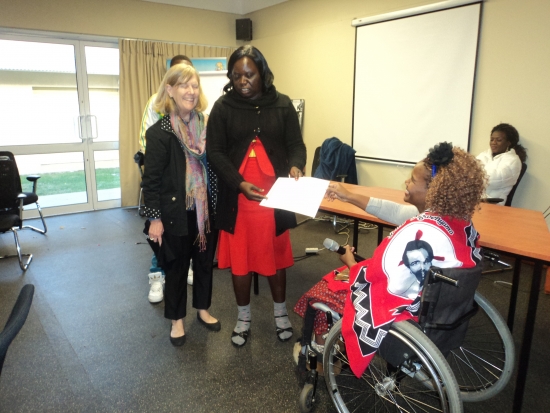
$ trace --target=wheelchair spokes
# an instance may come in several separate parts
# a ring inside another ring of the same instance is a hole
[[[341,322],[333,327],[327,339],[324,356],[325,378],[331,397],[339,412],[369,412],[384,411],[407,412],[462,412],[462,406],[456,382],[442,355],[417,327],[411,326],[400,326],[407,323],[396,323],[390,333],[408,345],[408,349],[412,357],[399,368],[394,367],[378,354],[373,359],[359,380],[351,371],[345,351],[345,342],[341,334]]]
[[[451,351],[447,360],[458,382],[463,400],[468,402],[485,400],[494,396],[507,384],[511,376],[515,360],[515,350],[513,340],[506,324],[496,309],[480,294],[476,292],[475,299],[479,306],[479,311],[469,322],[467,333],[462,345],[458,348]]]

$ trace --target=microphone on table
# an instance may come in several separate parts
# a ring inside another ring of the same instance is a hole
[[[343,255],[346,253],[346,249],[341,246],[335,241],[329,238],[326,238],[323,243],[323,246],[327,249],[331,251],[336,252],[341,255]],[[355,257],[357,262],[365,260],[366,259],[356,254],[354,254]]]

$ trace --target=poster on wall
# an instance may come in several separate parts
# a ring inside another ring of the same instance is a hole
[[[206,72],[227,71],[227,59],[224,57],[214,57],[212,58],[191,58],[192,63],[199,73]]]
[[[213,57],[211,58],[191,58],[192,63],[196,70],[200,73],[205,72],[227,71],[227,58],[223,57]],[[169,68],[170,66],[171,59],[167,59],[166,63],[166,67]]]

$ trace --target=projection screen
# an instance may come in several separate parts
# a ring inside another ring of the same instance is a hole
[[[360,25],[362,19],[356,20],[356,43],[352,146],[356,151],[356,158],[404,163],[415,163],[424,157],[431,146],[442,141],[447,141],[468,150],[474,86],[478,38],[481,16],[481,2],[452,8]]]

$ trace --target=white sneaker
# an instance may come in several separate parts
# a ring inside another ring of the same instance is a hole
[[[149,280],[149,284],[151,285],[150,290],[148,295],[148,299],[150,303],[157,303],[163,301],[163,286],[165,281],[163,276],[161,272],[157,272],[148,274]]]
[[[190,261],[190,265],[188,274],[187,281],[188,285],[193,285],[193,276],[192,261]]]

